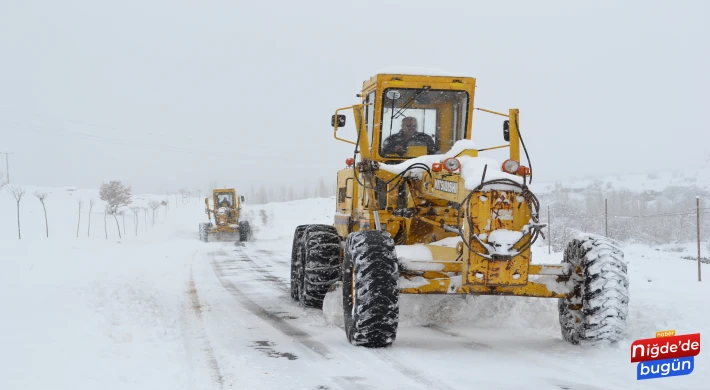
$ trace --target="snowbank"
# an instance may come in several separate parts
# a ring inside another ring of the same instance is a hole
[[[198,214],[187,208],[183,212],[171,211],[135,238],[129,229],[129,238],[118,241],[114,221],[108,241],[102,231],[91,239],[86,239],[85,225],[80,238],[66,236],[61,230],[63,221],[70,236],[76,233],[76,221],[58,218],[64,205],[74,212],[74,197],[62,195],[55,189],[52,207],[47,210],[55,217],[49,239],[34,237],[27,239],[7,238],[0,240],[0,306],[4,307],[0,327],[0,365],[6,369],[0,377],[0,389],[187,389],[190,369],[185,358],[181,321],[189,262],[202,243],[195,238]],[[103,230],[103,222],[97,217],[93,222]],[[30,237],[30,224],[26,222],[25,227]],[[42,224],[37,229],[44,234]]]

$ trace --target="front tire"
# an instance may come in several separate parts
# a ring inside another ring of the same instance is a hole
[[[377,231],[358,231],[348,235],[345,245],[345,254],[342,268],[344,321],[346,336],[351,344],[373,348],[387,347],[395,341],[398,326],[399,312],[399,290],[398,286],[399,272],[394,241],[388,233]]]
[[[559,299],[558,306],[562,337],[571,344],[591,344],[599,342],[616,342],[622,338],[626,328],[626,320],[628,313],[629,294],[627,268],[623,253],[612,241],[604,237],[590,235],[571,241],[565,251],[563,264],[568,263],[572,272],[570,280],[574,283],[573,291],[568,297]]]
[[[203,222],[199,224],[199,237],[200,241],[207,242],[208,242],[209,227],[210,228],[211,227],[211,223],[207,223]]]

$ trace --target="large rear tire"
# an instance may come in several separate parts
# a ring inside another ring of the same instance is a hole
[[[569,264],[572,274],[573,291],[568,297],[559,299],[558,306],[562,337],[571,344],[592,344],[600,342],[616,342],[622,338],[626,328],[626,320],[628,313],[629,294],[627,268],[623,252],[610,240],[604,237],[589,235],[571,241],[564,253],[563,264]]]
[[[239,241],[241,242],[245,242],[250,240],[251,236],[251,230],[250,225],[248,221],[242,221],[238,223],[239,229]]]
[[[301,267],[298,296],[302,305],[306,307],[322,308],[323,300],[331,285],[340,279],[341,254],[340,239],[334,226],[330,225],[315,224],[306,226],[303,232],[300,257]]]
[[[386,347],[392,344],[396,338],[399,316],[399,290],[398,286],[399,272],[394,242],[389,233],[377,231],[358,231],[348,235],[345,245],[344,261],[342,267],[344,320],[346,336],[351,344],[373,348]]]

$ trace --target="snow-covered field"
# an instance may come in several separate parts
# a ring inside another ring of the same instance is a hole
[[[199,242],[196,225],[205,218],[200,201],[176,204],[174,196],[167,211],[161,207],[154,226],[141,213],[136,237],[131,213],[126,215],[126,236],[119,240],[115,220],[107,220],[108,240],[105,236],[102,206],[97,202],[91,224],[91,237],[87,237],[88,198],[98,198],[96,191],[53,188],[47,202],[50,238],[45,238],[43,209],[29,188],[21,204],[22,240],[18,240],[14,201],[4,192],[0,197],[0,307],[0,389],[470,389],[705,389],[710,378],[710,354],[701,352],[692,375],[636,382],[636,365],[630,363],[629,346],[634,339],[654,337],[656,331],[674,329],[679,333],[710,333],[709,283],[697,283],[697,263],[682,258],[695,255],[695,245],[676,245],[653,248],[637,245],[624,247],[629,266],[631,295],[628,335],[616,346],[581,347],[569,345],[561,339],[555,300],[511,297],[406,296],[401,299],[402,320],[395,344],[390,349],[370,350],[349,345],[341,328],[342,314],[338,312],[338,300],[329,295],[324,311],[301,308],[289,298],[289,266],[293,229],[301,223],[332,223],[335,199],[312,199],[259,206],[245,205],[245,213],[255,230],[254,241],[240,244]],[[547,254],[547,248],[535,247],[535,262],[559,262],[561,253]],[[79,235],[77,239],[77,197],[85,199]],[[144,197],[141,201],[164,200],[165,196]],[[703,265],[706,280],[710,280],[710,267]]]

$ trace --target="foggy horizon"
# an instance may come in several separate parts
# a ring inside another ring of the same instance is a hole
[[[361,2],[352,6],[327,2],[239,4],[223,2],[190,5],[164,1],[105,4],[78,0],[67,2],[6,2],[0,6],[0,49],[4,55],[0,68],[0,152],[9,152],[11,182],[28,185],[98,188],[101,183],[120,179],[139,193],[169,193],[181,188],[206,189],[212,181],[245,193],[251,188],[316,185],[321,177],[331,181],[353,153],[352,146],[333,139],[330,117],[336,109],[357,103],[362,82],[389,66],[436,68],[478,79],[475,106],[501,111],[520,108],[521,132],[532,161],[536,182],[669,170],[697,169],[708,161],[703,115],[708,63],[707,3],[695,0],[676,4],[652,1],[606,2],[572,5],[559,1],[505,5],[463,1],[407,3]],[[503,144],[500,119],[477,111],[473,113],[473,139],[481,148]],[[354,139],[351,121],[340,136]],[[0,154],[0,171],[5,172],[5,156]]]

